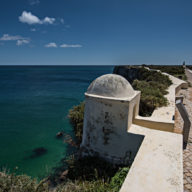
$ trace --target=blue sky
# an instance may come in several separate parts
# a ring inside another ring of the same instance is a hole
[[[170,64],[168,65],[180,64],[185,60],[187,64],[192,64],[192,0],[13,0],[1,0],[0,5],[0,65],[110,65],[133,64]]]

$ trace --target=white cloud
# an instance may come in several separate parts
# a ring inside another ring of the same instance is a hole
[[[34,15],[30,12],[23,11],[22,15],[20,16],[19,17],[19,21],[23,23],[32,24],[41,24],[41,20],[36,16]]]
[[[79,44],[61,44],[59,47],[64,48],[80,48],[83,46]],[[57,48],[58,46],[57,45],[55,42],[51,42],[47,44],[44,46],[47,48]]]
[[[0,41],[16,41],[16,45],[20,46],[21,45],[30,43],[30,39],[28,38],[23,37],[18,35],[13,36],[8,34],[4,34],[0,39]]]
[[[49,43],[44,46],[47,48],[57,48],[57,44],[53,42]]]
[[[31,13],[32,12],[23,11],[21,16],[19,16],[19,21],[23,23],[26,23],[30,25],[35,24],[53,24],[55,22],[55,18],[45,17],[44,19],[40,19],[36,16]]]
[[[53,24],[55,22],[55,18],[45,17],[42,22],[44,23]]]
[[[62,48],[81,48],[83,46],[79,44],[63,44],[59,46]]]
[[[24,39],[20,39],[19,41],[18,39],[16,45],[20,46],[24,44],[27,44],[31,41]]]
[[[41,2],[38,0],[28,0],[29,4],[32,5],[37,5]]]
[[[23,39],[23,37],[16,35],[17,36],[12,36],[8,34],[4,34],[0,39],[0,41],[13,41],[21,39]]]

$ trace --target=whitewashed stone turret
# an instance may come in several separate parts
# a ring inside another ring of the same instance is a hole
[[[140,98],[140,92],[134,90],[127,80],[121,76],[113,74],[108,74],[100,77],[94,80],[90,85],[87,90],[85,94],[86,99],[85,100],[84,125],[83,130],[83,138],[81,146],[82,154],[87,155],[98,155],[110,161],[117,163],[125,163],[130,153],[134,156],[138,149],[142,141],[143,137],[138,135],[131,134],[127,132],[132,123],[133,118],[138,114]]]

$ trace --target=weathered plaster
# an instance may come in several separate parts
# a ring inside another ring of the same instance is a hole
[[[109,75],[105,75],[98,78],[90,85],[85,95],[86,96],[85,101],[84,124],[83,133],[83,138],[81,146],[82,151],[86,151],[84,155],[93,153],[96,153],[104,158],[112,161],[118,163],[123,163],[127,157],[130,151],[133,157],[136,154],[141,143],[143,138],[143,136],[132,134],[127,132],[132,123],[133,117],[138,114],[139,107],[140,93],[139,91],[134,91],[128,81],[122,77],[118,75]]]
[[[101,98],[95,97],[91,95],[86,94],[85,105],[84,127],[83,134],[83,141],[81,147],[88,149],[88,151],[93,150],[93,152],[96,152],[101,156],[105,158],[107,153],[109,160],[114,161],[118,163],[122,163],[126,157],[127,152],[132,152],[133,157],[136,154],[144,136],[134,135],[136,134],[127,133],[128,126],[131,126],[132,122],[132,116],[134,108],[139,97],[140,91],[137,96],[136,94],[131,101],[127,100],[118,100],[105,98]],[[132,110],[132,112],[128,111]]]
[[[108,74],[99,77],[93,81],[90,85],[87,90],[87,94],[89,94],[101,96],[119,98],[127,98],[132,96],[136,93],[135,92],[132,87],[127,81],[127,80],[119,75],[112,74]]]
[[[182,140],[182,135],[180,134],[172,133],[156,130],[146,128],[136,125],[132,125],[128,132],[136,134],[141,134],[145,137],[137,154],[129,172],[121,188],[120,192],[168,192],[183,192],[183,177]]]

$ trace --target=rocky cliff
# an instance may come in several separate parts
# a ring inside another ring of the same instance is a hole
[[[139,79],[140,71],[138,65],[137,67],[131,66],[115,66],[113,72],[115,74],[117,74],[123,76],[125,78],[131,83],[136,79]]]

